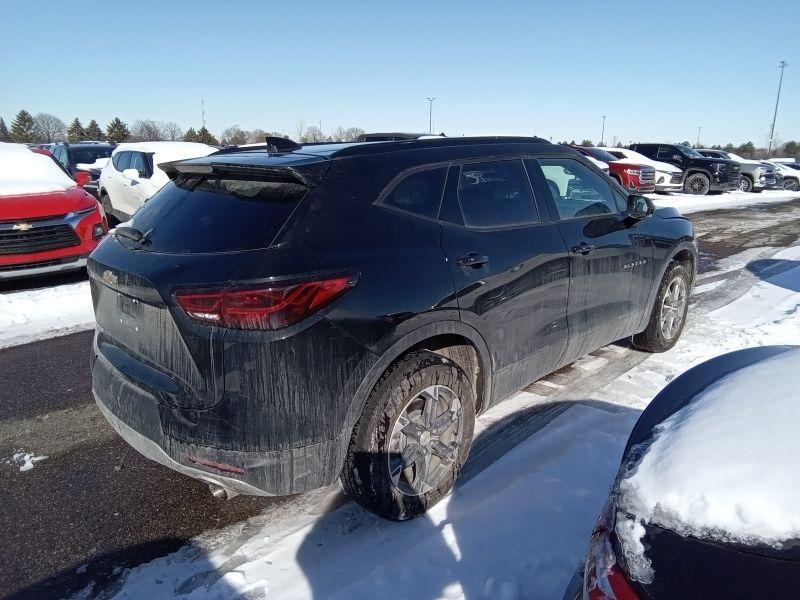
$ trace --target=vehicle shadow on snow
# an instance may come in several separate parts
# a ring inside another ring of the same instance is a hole
[[[595,400],[579,402],[560,402],[518,411],[491,424],[475,438],[470,456],[451,495],[424,515],[409,522],[391,523],[368,513],[352,502],[318,520],[297,551],[296,558],[310,589],[308,598],[320,599],[334,596],[344,598],[561,598],[586,550],[589,534],[614,478],[628,433],[640,411]],[[595,408],[601,419],[618,420],[620,433],[614,440],[606,439],[594,454],[588,440],[593,431],[570,430],[569,421],[559,421],[562,433],[535,447],[522,444],[535,438],[546,426],[577,403]],[[500,469],[484,470],[508,454],[509,458]],[[480,486],[469,486],[470,481],[482,473]],[[544,481],[542,489],[530,489],[533,481]],[[566,472],[558,466],[563,459],[571,465]],[[519,447],[523,455],[509,454]],[[534,580],[542,586],[529,587]]]
[[[225,571],[216,568],[208,562],[203,550],[192,542],[187,543],[183,538],[163,538],[101,554],[82,564],[77,564],[25,589],[6,597],[6,600],[44,600],[68,597],[75,600],[112,598],[124,583],[125,569],[119,566],[149,560],[154,556],[161,556],[177,551],[182,560],[191,561],[194,574],[186,579],[176,588],[170,588],[169,582],[153,581],[150,589],[152,598],[156,598],[188,595],[202,588],[212,593],[214,598],[241,598],[241,593],[222,579]],[[105,583],[110,573],[114,573],[115,581],[109,584]]]
[[[800,268],[800,261],[784,259],[763,259],[752,261],[746,265],[747,270],[754,274],[762,280],[767,281],[771,284],[796,292],[800,292],[800,276],[796,273],[789,275],[787,272]]]

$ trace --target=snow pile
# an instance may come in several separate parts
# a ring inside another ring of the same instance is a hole
[[[88,280],[77,283],[45,288],[0,294],[0,348],[29,342],[41,339],[92,328],[95,322]]]
[[[33,469],[35,463],[39,462],[49,457],[45,456],[37,456],[31,453],[25,452],[21,449],[17,449],[10,459],[5,462],[8,464],[19,464],[19,471],[24,472]]]
[[[43,193],[61,192],[76,186],[75,182],[66,175],[55,163],[51,157],[32,152],[24,145],[14,144],[0,144],[0,196],[12,196]]]
[[[89,171],[93,169],[101,169],[105,167],[108,163],[110,159],[107,157],[99,157],[92,163],[79,163],[75,165],[77,169]]]
[[[684,214],[709,210],[743,207],[753,205],[778,203],[800,198],[800,193],[778,190],[771,190],[758,193],[736,192],[729,192],[718,195],[707,195],[703,196],[681,193],[671,193],[667,195],[653,194],[647,194],[657,207],[674,207]]]
[[[759,543],[780,546],[782,542],[800,537],[800,471],[797,467],[800,455],[800,351],[798,347],[730,374],[704,390],[687,405],[657,427],[653,439],[635,464],[619,480],[619,509],[640,519],[686,535],[751,544]]]

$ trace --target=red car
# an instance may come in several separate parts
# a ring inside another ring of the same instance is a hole
[[[609,175],[629,191],[640,193],[650,193],[655,191],[655,169],[651,166],[637,163],[627,160],[622,160],[605,151],[595,147],[577,146],[572,146],[572,148],[585,155],[607,163],[609,167]]]
[[[81,187],[88,182],[89,174],[79,173],[74,181],[49,156],[34,152],[20,144],[0,144],[0,280],[15,277],[23,277],[84,268],[88,256],[108,230],[108,221],[98,201]]]

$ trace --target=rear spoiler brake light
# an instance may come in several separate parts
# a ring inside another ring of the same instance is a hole
[[[255,165],[247,165],[215,163],[194,164],[190,162],[177,161],[161,163],[157,166],[172,180],[183,174],[192,174],[209,175],[216,174],[222,176],[226,175],[251,176],[260,180],[262,179],[270,181],[298,184],[310,188],[315,186],[312,182],[297,170],[291,167],[267,167]]]

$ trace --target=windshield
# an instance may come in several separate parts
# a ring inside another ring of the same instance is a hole
[[[79,148],[71,147],[70,152],[73,163],[78,164],[78,163],[91,164],[95,162],[99,158],[109,158],[113,150],[113,147],[101,147]]]
[[[703,155],[698,152],[689,146],[677,145],[676,147],[680,152],[686,156],[694,158],[704,158]]]
[[[610,153],[606,151],[595,148],[586,147],[582,149],[596,159],[605,162],[613,162],[619,159]]]

